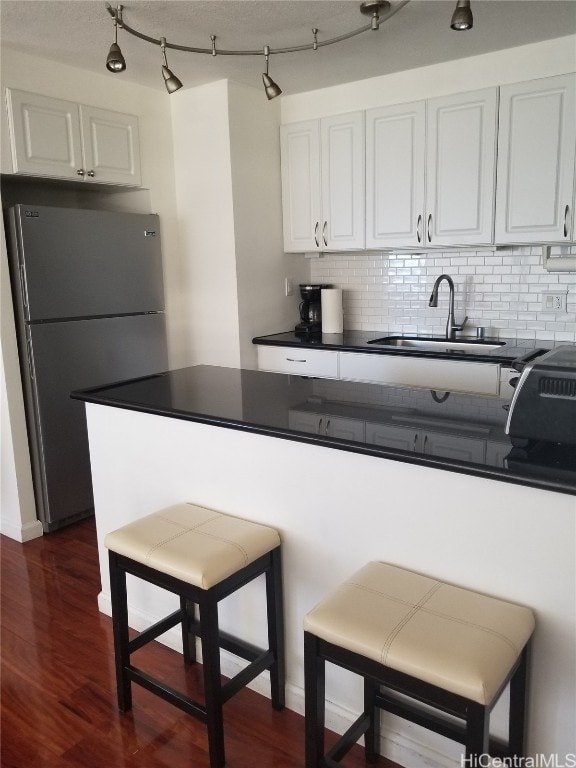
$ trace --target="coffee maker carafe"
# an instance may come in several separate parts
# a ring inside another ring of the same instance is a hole
[[[333,286],[326,284],[299,284],[302,301],[300,304],[300,323],[296,326],[295,331],[296,335],[302,336],[321,333],[321,289]]]

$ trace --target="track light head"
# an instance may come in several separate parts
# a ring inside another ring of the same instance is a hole
[[[170,94],[178,90],[183,87],[182,82],[172,72],[167,66],[163,65],[162,68],[162,73],[165,83],[166,89]]]
[[[264,53],[266,64],[266,70],[262,77],[265,91],[268,101],[280,95],[282,91],[278,85],[271,78],[268,73],[270,50],[269,45],[264,45]]]
[[[458,0],[456,7],[451,20],[451,28],[457,31],[470,30],[473,26],[473,17],[470,5],[470,0]]]
[[[106,61],[106,67],[109,71],[114,73],[121,72],[126,70],[126,63],[119,46],[115,41],[111,46]]]
[[[118,45],[117,40],[118,24],[121,20],[122,6],[117,7],[116,11],[112,11],[111,7],[107,6],[113,17],[114,23],[114,41],[110,48],[106,61],[106,66],[108,70],[114,73],[126,70],[126,63],[119,46]]]
[[[162,74],[165,82],[165,86],[169,94],[173,93],[183,87],[182,82],[173,73],[168,67],[168,64],[166,54],[166,39],[163,37],[160,42],[163,58]]]
[[[266,95],[269,101],[270,100],[280,95],[283,92],[280,88],[272,79],[268,74],[264,73],[262,76],[264,86]]]

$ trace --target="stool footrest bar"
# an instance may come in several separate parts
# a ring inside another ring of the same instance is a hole
[[[370,717],[368,713],[362,713],[325,755],[325,760],[338,762],[346,755],[358,740],[368,729],[370,722]]]
[[[127,666],[126,672],[130,680],[138,684],[182,710],[206,723],[207,717],[206,708],[194,700],[139,669],[132,666]]]
[[[424,712],[422,708],[400,700],[382,691],[375,696],[375,704],[386,711],[399,716],[421,726],[429,728],[433,725],[433,730],[441,735],[461,743],[465,743],[465,729],[463,725],[456,723],[452,723],[444,718],[432,713]]]
[[[221,691],[222,700],[225,702],[248,683],[269,667],[274,663],[274,654],[269,651],[265,651],[259,658],[252,662],[222,686]]]
[[[154,624],[141,632],[135,637],[129,641],[128,648],[129,653],[132,653],[139,649],[181,622],[183,617],[182,610],[177,611]]]

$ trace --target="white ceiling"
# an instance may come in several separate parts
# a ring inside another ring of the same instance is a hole
[[[271,56],[270,73],[286,95],[334,85],[576,33],[576,0],[472,0],[474,29],[457,33],[448,28],[456,0],[412,0],[376,32],[369,31],[348,40],[313,51]],[[165,36],[169,43],[206,48],[211,47],[210,34],[216,34],[218,48],[260,50],[267,44],[274,48],[312,43],[312,27],[319,28],[319,40],[335,37],[368,24],[369,19],[361,14],[357,0],[125,0],[123,13],[126,24],[155,39]],[[105,59],[113,37],[113,23],[103,0],[0,0],[0,45],[19,49],[24,52],[99,73],[105,73]],[[168,50],[168,64],[186,88],[227,77],[260,88],[264,64],[263,56],[213,56]],[[119,29],[118,40],[128,65],[126,72],[108,75],[163,90],[160,49]]]

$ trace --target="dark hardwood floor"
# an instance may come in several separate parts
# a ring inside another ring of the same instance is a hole
[[[22,545],[2,536],[1,541],[1,767],[11,768],[209,768],[205,726],[136,685],[132,712],[123,715],[116,709],[111,620],[98,611],[97,600],[100,585],[94,521],[85,521]],[[274,712],[266,698],[245,688],[225,705],[227,768],[301,768],[303,764],[303,718],[292,711]],[[139,651],[139,662],[165,677],[172,684],[199,696],[199,664],[185,671],[181,655],[156,642]],[[356,746],[344,763],[351,768],[364,768],[363,750]],[[399,768],[390,762],[380,759],[381,768]]]

